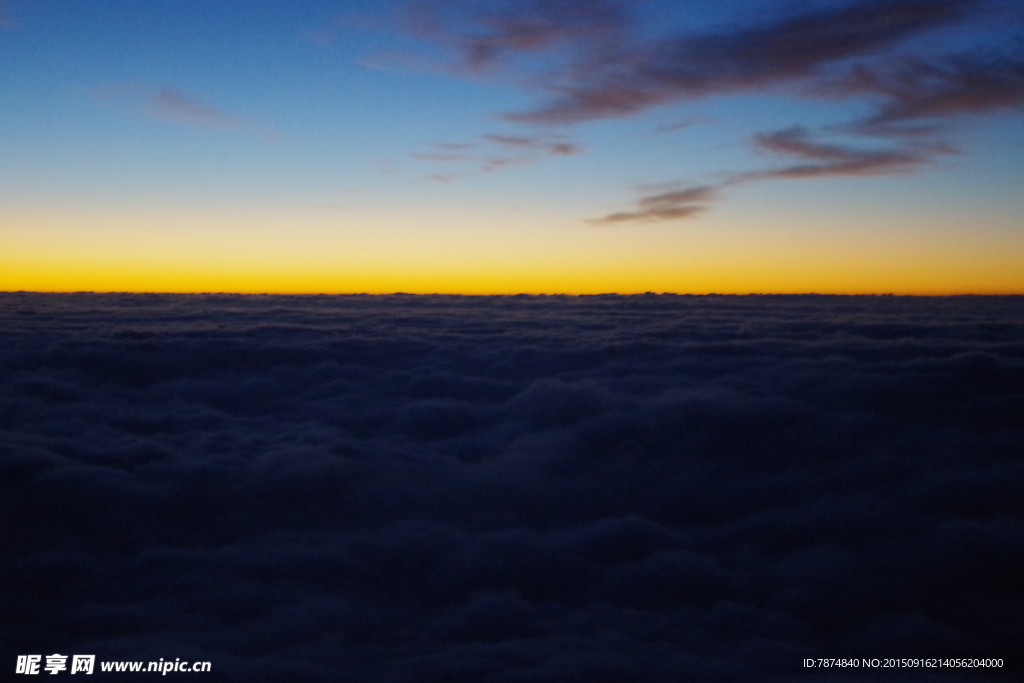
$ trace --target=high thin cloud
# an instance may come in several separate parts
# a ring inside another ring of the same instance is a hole
[[[654,129],[654,133],[659,134],[674,132],[690,128],[701,123],[709,122],[709,118],[691,117],[686,119],[670,123],[659,125]]]
[[[871,176],[897,174],[911,171],[930,160],[928,154],[907,149],[868,150],[843,146],[817,143],[812,141],[807,130],[798,127],[772,133],[758,135],[755,139],[757,146],[765,150],[804,159],[806,163],[735,176],[732,182],[771,178],[805,178],[835,176]]]
[[[707,185],[647,196],[638,200],[636,210],[611,214],[587,221],[594,225],[600,225],[671,220],[696,217],[707,210],[706,203],[721,198],[721,191],[732,186],[776,179],[804,179],[834,177],[865,177],[900,174],[912,172],[929,163],[940,153],[954,153],[951,148],[907,144],[886,149],[871,149],[815,142],[808,130],[798,127],[755,136],[754,145],[759,150],[798,159],[800,163],[734,174],[715,186]]]
[[[460,68],[473,71],[481,71],[503,67],[508,60],[516,60],[522,53],[537,53],[568,47],[576,54],[582,47],[603,52],[608,46],[625,40],[631,21],[629,7],[631,3],[618,0],[529,0],[516,2],[507,0],[477,0],[469,2],[457,0],[430,0],[410,5],[406,23],[416,34],[444,44],[457,52]]]
[[[595,225],[631,222],[647,222],[694,217],[707,209],[703,204],[717,198],[718,193],[715,188],[708,186],[698,186],[644,197],[638,201],[637,211],[615,213],[588,222]]]
[[[841,61],[875,53],[927,29],[937,27],[963,15],[974,2],[924,0],[897,2],[885,0],[834,8],[783,19],[767,25],[736,29],[732,32],[674,38],[648,49],[642,48],[626,53],[592,73],[584,73],[578,82],[558,87],[562,97],[539,110],[509,115],[514,120],[542,123],[571,123],[589,119],[631,115],[655,105],[716,94],[771,87],[812,77],[816,70]]]
[[[112,85],[95,91],[92,96],[98,101],[120,102],[128,105],[136,112],[149,116],[185,125],[223,131],[230,131],[246,129],[254,130],[267,139],[273,139],[276,135],[271,131],[261,127],[251,121],[218,108],[183,90],[167,87],[157,88],[141,83]]]
[[[0,0],[0,29],[13,29],[18,27],[18,23],[13,17],[13,12],[9,0]]]
[[[143,107],[145,111],[157,116],[188,124],[225,130],[237,129],[246,125],[244,120],[228,113],[213,107],[182,91],[170,88],[162,88],[148,99]]]
[[[504,168],[532,163],[546,156],[568,156],[582,153],[581,145],[544,135],[530,136],[494,134],[484,134],[477,142],[455,143],[435,143],[426,151],[413,154],[413,158],[428,162],[460,166],[459,171],[432,174],[429,179],[446,182],[482,173],[490,173]]]
[[[851,0],[794,11],[779,10],[778,16],[714,31],[680,31],[660,39],[641,37],[638,5],[627,1],[485,2],[436,2],[418,6],[419,33],[444,45],[456,55],[458,69],[500,73],[510,69],[518,81],[546,94],[549,101],[535,108],[504,114],[507,120],[548,129],[598,119],[635,116],[659,106],[684,103],[709,96],[774,91],[797,97],[865,103],[867,115],[813,133],[800,126],[755,136],[751,149],[799,159],[800,163],[743,173],[723,173],[728,179],[718,187],[765,180],[908,173],[927,167],[953,147],[942,139],[948,124],[960,117],[1020,108],[1024,102],[1024,50],[1019,37],[1000,44],[965,49],[963,40],[946,42],[951,32],[985,16],[999,16],[1019,28],[1020,12],[1006,12],[1002,0]],[[606,224],[696,217],[705,207],[700,203],[647,205],[643,198],[633,211],[614,213],[591,223]],[[838,143],[820,140],[839,128],[848,136],[887,137],[889,145]]]
[[[581,146],[571,143],[545,140],[532,137],[487,134],[482,137],[486,141],[515,148],[523,149],[536,150],[552,156],[565,156],[577,154],[581,151]]]
[[[0,29],[16,29],[18,25],[14,17],[14,11],[11,0],[0,0]]]
[[[431,3],[419,6],[420,23],[429,29],[422,32],[448,44],[470,68],[483,68],[514,61],[521,54],[565,48],[568,52],[562,67],[541,86],[559,95],[554,101],[536,110],[509,114],[511,120],[544,124],[568,124],[592,119],[633,115],[656,105],[717,94],[764,88],[815,77],[826,67],[856,58],[871,57],[923,32],[947,25],[967,16],[983,0],[862,0],[714,33],[673,36],[650,45],[636,36],[631,3],[563,0],[556,2],[498,3]]]
[[[926,125],[952,117],[983,114],[999,110],[1018,109],[1024,104],[1024,45],[1018,43],[1005,50],[989,50],[951,55],[931,59],[909,58],[881,67],[857,66],[841,81],[822,88],[844,95],[864,94],[881,98],[877,112],[859,124],[867,133],[907,130],[906,126]]]

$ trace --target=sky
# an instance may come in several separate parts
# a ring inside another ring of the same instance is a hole
[[[141,3],[124,0],[4,0],[0,7],[0,290],[173,292],[386,293],[806,292],[931,294],[1024,292],[1024,41],[1024,7],[1009,0],[732,0],[715,3],[647,0],[569,0],[380,2],[235,0]]]

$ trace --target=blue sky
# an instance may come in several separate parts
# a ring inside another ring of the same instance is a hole
[[[189,2],[146,4],[112,1],[69,3],[41,0],[0,4],[0,84],[6,95],[1,112],[0,228],[12,247],[0,263],[1,289],[200,289],[308,291],[646,291],[1024,291],[1021,224],[1024,63],[1021,39],[1023,9],[1011,2],[761,2],[693,3],[559,0],[548,2],[393,2],[373,5],[339,2]],[[139,279],[148,261],[162,279]],[[492,259],[501,286],[483,275]],[[343,271],[363,274],[341,281],[327,275]],[[819,272],[846,272],[838,281]]]

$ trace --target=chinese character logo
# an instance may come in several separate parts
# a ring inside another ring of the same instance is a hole
[[[55,653],[46,657],[46,665],[43,669],[52,675],[55,675],[61,671],[65,671],[67,668],[66,664],[68,656]]]
[[[16,674],[27,674],[31,675],[39,673],[39,668],[42,657],[41,655],[19,655],[17,659],[16,670]]]
[[[73,655],[72,662],[71,674],[81,673],[92,674],[94,669],[95,659],[95,655]]]

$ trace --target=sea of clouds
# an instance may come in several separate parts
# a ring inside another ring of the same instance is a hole
[[[614,296],[568,297],[115,295],[0,293],[0,638],[4,668],[20,654],[96,654],[99,660],[209,660],[213,673],[168,675],[214,681],[336,681],[358,683],[590,683],[708,681],[972,681],[1021,675],[1024,626],[1024,297]],[[806,671],[803,657],[1003,657],[1003,674],[980,670]]]

